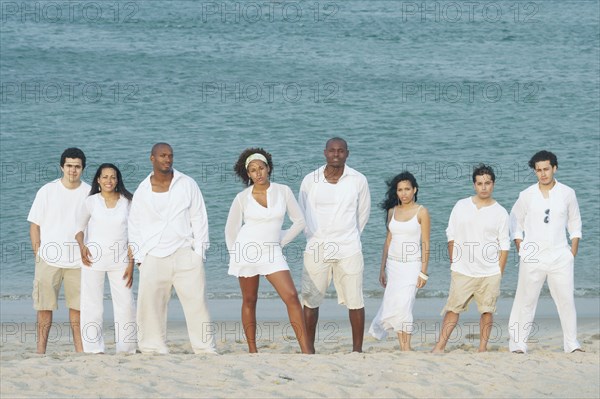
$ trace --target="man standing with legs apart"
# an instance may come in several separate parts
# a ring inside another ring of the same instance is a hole
[[[37,354],[45,354],[49,331],[52,324],[53,311],[58,308],[58,295],[63,280],[66,304],[69,309],[69,318],[76,352],[83,352],[80,328],[80,304],[81,258],[79,249],[74,238],[77,231],[77,211],[88,195],[91,187],[80,179],[86,164],[86,157],[79,148],[68,148],[62,153],[60,162],[62,177],[44,185],[37,193],[28,216],[30,224],[30,237],[35,259],[35,273],[32,297],[37,314]]]
[[[535,172],[538,182],[521,192],[511,211],[510,220],[511,234],[520,256],[518,283],[509,322],[509,349],[515,353],[526,353],[527,349],[526,341],[532,329],[535,312],[541,289],[547,278],[550,292],[558,311],[564,337],[564,352],[582,351],[577,338],[577,324],[574,297],[574,259],[577,254],[582,225],[578,203],[573,189],[557,181],[554,177],[558,166],[556,154],[546,151],[540,151],[530,159],[529,165]],[[572,244],[569,248],[565,233],[565,228],[569,233]]]
[[[305,234],[307,239],[307,244],[304,256],[304,266],[302,282],[302,297],[309,341],[313,352],[320,307],[332,278],[338,295],[338,303],[348,307],[353,339],[353,351],[362,352],[365,313],[362,286],[364,264],[360,236],[369,218],[371,202],[367,179],[360,173],[345,164],[349,151],[345,140],[336,137],[327,141],[324,153],[327,163],[304,178],[300,188],[299,203],[306,220]]]
[[[496,302],[500,292],[501,279],[504,271],[510,247],[508,211],[492,198],[495,182],[495,174],[490,166],[481,164],[474,169],[472,176],[475,195],[458,201],[452,210],[446,231],[448,242],[448,251],[451,264],[451,283],[447,302],[442,312],[444,318],[439,340],[433,349],[433,353],[443,353],[450,336],[458,322],[460,313],[466,311],[471,300],[475,298],[480,314],[480,337],[479,352],[486,352],[493,321],[493,314],[496,310]]]
[[[173,286],[183,307],[192,348],[195,353],[215,353],[214,337],[210,332],[210,318],[205,296],[204,257],[209,244],[207,214],[202,195],[196,181],[173,168],[173,149],[168,143],[157,143],[152,148],[150,159],[153,166],[153,172],[140,184],[133,197],[128,224],[129,239],[140,274],[139,280],[137,317],[138,327],[138,348],[144,353],[169,353],[166,343],[167,307]]]

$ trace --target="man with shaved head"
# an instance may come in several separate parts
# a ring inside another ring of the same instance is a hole
[[[139,348],[142,353],[169,353],[166,343],[167,307],[173,286],[183,307],[192,348],[195,353],[216,353],[214,339],[206,327],[210,320],[205,294],[205,277],[204,266],[205,252],[209,247],[207,214],[202,194],[196,182],[190,177],[173,168],[173,149],[168,143],[157,143],[152,148],[150,160],[154,169],[147,178],[141,182],[134,195],[129,216],[128,228],[130,245],[140,272],[137,315]]]
[[[346,141],[338,136],[327,140],[324,155],[327,163],[306,176],[302,182],[299,195],[299,203],[306,220],[305,234],[307,239],[307,244],[304,254],[304,265],[302,281],[302,298],[309,341],[313,351],[320,306],[332,279],[338,296],[338,303],[347,307],[352,331],[354,352],[362,352],[365,316],[362,284],[364,264],[360,236],[369,218],[371,201],[367,179],[363,175],[346,164],[349,153]]]

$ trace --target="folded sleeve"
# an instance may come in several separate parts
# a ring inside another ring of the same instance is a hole
[[[231,205],[227,219],[225,227],[225,234],[226,244],[229,251],[233,251],[234,249],[235,243],[243,222],[243,208],[240,199],[239,193],[234,199]]]
[[[503,210],[501,222],[499,223],[499,227],[498,238],[500,250],[505,251],[510,250],[510,239],[509,216],[507,212]]]
[[[510,238],[513,240],[523,240],[524,236],[524,221],[526,214],[526,203],[523,192],[521,193],[518,198],[511,210],[510,215],[510,226],[509,224]]]
[[[450,215],[448,225],[446,229],[446,233],[447,239],[448,242],[453,241],[455,241],[456,223],[457,223],[458,203],[453,207],[453,208]]]
[[[93,210],[94,203],[95,197],[89,196],[78,206],[76,219],[77,221],[77,232],[85,232],[85,230],[91,217],[91,214]]]
[[[280,237],[281,237],[280,244],[283,247],[293,240],[298,234],[300,234],[305,227],[305,220],[301,209],[290,188],[285,185],[283,195],[285,196],[287,212],[288,216],[292,222],[292,226],[286,230],[282,230]]]
[[[189,183],[191,192],[190,213],[190,220],[192,228],[194,246],[194,250],[197,254],[201,255],[203,259],[206,259],[206,253],[210,245],[209,238],[209,230],[207,213],[205,203],[200,189],[195,181],[191,180]]]
[[[575,238],[582,238],[582,223],[581,218],[580,211],[577,199],[574,190],[569,193],[567,208],[568,208],[568,216],[567,229],[571,240]]]
[[[362,233],[369,219],[371,207],[371,199],[370,192],[367,179],[363,177],[360,182],[359,191],[358,219],[358,223],[359,231]]]

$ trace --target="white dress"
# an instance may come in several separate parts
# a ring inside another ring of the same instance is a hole
[[[420,207],[410,220],[403,222],[397,221],[393,215],[390,221],[388,227],[392,235],[386,266],[387,282],[382,303],[369,329],[369,333],[377,339],[385,339],[390,332],[401,332],[412,333],[414,329],[412,312],[417,290],[416,286],[421,268],[421,227],[417,215],[422,207]]]
[[[238,194],[232,203],[225,228],[225,235],[230,258],[228,274],[238,277],[250,277],[258,275],[266,275],[283,270],[289,270],[286,260],[282,252],[282,247],[289,243],[303,230],[305,223],[301,210],[290,188],[284,185],[271,182],[267,192],[267,207],[264,207],[257,202],[252,195],[253,185]],[[286,212],[293,223],[289,230],[281,230]]]

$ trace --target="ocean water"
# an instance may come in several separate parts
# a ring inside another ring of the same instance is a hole
[[[323,150],[326,139],[338,135],[349,141],[349,164],[367,176],[374,206],[362,238],[365,261],[365,294],[373,298],[383,295],[378,280],[381,251],[385,235],[384,214],[376,205],[384,198],[385,180],[406,169],[414,173],[420,185],[419,201],[429,209],[432,218],[430,280],[419,296],[443,297],[449,290],[449,271],[444,230],[454,202],[472,194],[471,166],[483,161],[497,168],[496,199],[509,210],[521,190],[536,181],[526,162],[540,148],[556,152],[559,161],[558,180],[576,189],[583,219],[583,234],[575,272],[576,296],[599,297],[600,266],[600,104],[600,14],[598,1],[494,1],[469,2],[421,1],[308,1],[286,2],[121,1],[107,2],[81,0],[76,2],[0,2],[1,160],[0,286],[2,299],[30,298],[33,266],[26,218],[37,189],[46,182],[60,176],[59,157],[64,147],[79,146],[89,157],[84,179],[89,181],[99,163],[112,161],[121,167],[127,187],[133,190],[150,171],[149,152],[153,143],[166,140],[174,147],[176,168],[196,179],[203,192],[208,210],[212,246],[206,263],[208,295],[218,298],[240,297],[237,280],[228,275],[223,229],[231,200],[243,187],[231,171],[239,152],[250,146],[262,146],[273,154],[275,165],[272,180],[289,185],[296,194],[303,176],[324,163]],[[286,250],[295,283],[299,288],[304,239],[301,235]],[[513,247],[502,286],[503,297],[515,294],[518,260]],[[260,290],[265,297],[276,295],[266,280]]]

